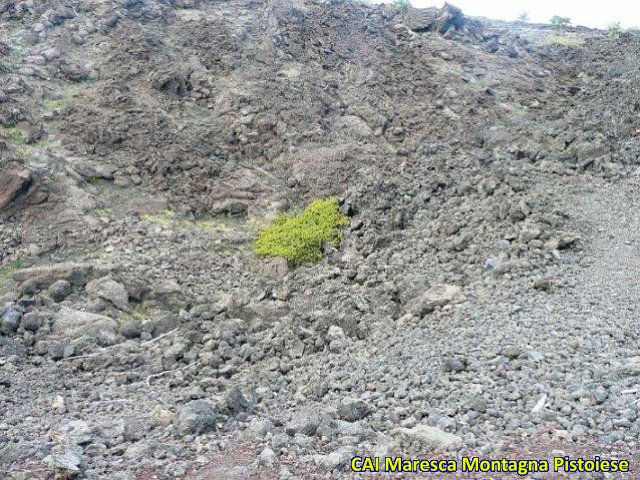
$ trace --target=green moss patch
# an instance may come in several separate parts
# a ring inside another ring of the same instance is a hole
[[[338,247],[343,237],[342,228],[348,224],[348,217],[340,213],[337,200],[333,198],[316,200],[309,205],[298,215],[289,214],[278,217],[271,226],[264,227],[260,231],[254,247],[255,253],[260,256],[281,257],[294,263],[315,262],[323,258],[323,246],[326,241]]]

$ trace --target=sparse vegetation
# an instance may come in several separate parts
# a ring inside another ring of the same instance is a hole
[[[569,25],[570,25],[571,21],[569,17],[562,17],[557,15],[550,18],[550,23],[555,32],[559,34],[565,31]]]
[[[102,179],[100,177],[96,176],[91,176],[86,178],[86,183],[91,185],[95,185],[99,184]]]
[[[77,85],[69,86],[57,95],[58,98],[51,98],[42,100],[41,104],[46,109],[51,111],[63,108],[67,106],[71,103],[74,96],[84,90],[92,83],[90,79]]]
[[[169,209],[166,209],[154,214],[143,214],[139,217],[144,221],[154,224],[162,226],[166,226],[170,225],[175,221],[176,217],[176,212]]]
[[[571,22],[570,18],[556,15],[550,19],[550,23],[555,33],[547,38],[546,43],[550,45],[556,45],[568,47],[574,47],[578,46],[582,43],[580,39],[573,36],[569,36],[566,31]]]
[[[42,106],[48,110],[55,110],[60,108],[64,105],[62,99],[46,99],[42,101]]]
[[[38,143],[38,147],[46,151],[51,150],[53,147],[54,143],[52,140],[48,139],[44,139]]]
[[[33,147],[26,145],[21,145],[17,147],[16,147],[14,151],[15,155],[16,158],[22,161],[26,161],[27,160],[32,156],[33,152]]]
[[[214,231],[221,232],[229,232],[233,229],[224,223],[209,219],[206,220],[196,220],[194,223],[196,226],[204,230]]]
[[[11,141],[18,144],[24,144],[26,141],[24,134],[20,128],[15,126],[11,127],[5,127],[4,129],[8,136]]]
[[[580,45],[581,41],[577,38],[566,35],[551,35],[546,39],[546,43],[550,45],[556,45],[568,47],[576,47]]]
[[[529,21],[530,18],[528,12],[522,12],[517,18],[518,21],[521,22],[525,23]]]
[[[46,153],[53,148],[54,144],[53,140],[45,139],[33,144],[27,144],[24,134],[18,128],[12,127],[9,131],[9,138],[12,142],[13,158],[22,162],[28,162],[39,159],[46,159]]]
[[[110,209],[106,208],[95,208],[90,210],[90,213],[98,217],[107,216],[110,214]]]
[[[17,45],[13,45],[11,48],[10,53],[3,59],[7,61],[3,63],[3,73],[7,73],[17,68],[23,61],[27,54],[27,48]]]
[[[179,216],[176,212],[170,209],[165,209],[156,213],[148,213],[140,215],[141,220],[157,225],[165,227],[171,227],[177,230],[183,230],[192,227],[202,230],[226,233],[232,231],[231,227],[221,221],[210,219],[203,219],[189,220]]]
[[[316,200],[309,205],[298,215],[288,214],[278,217],[271,226],[266,227],[261,230],[255,243],[255,253],[262,256],[282,257],[294,263],[314,262],[320,260],[323,255],[323,245],[328,242],[338,246],[342,239],[342,228],[348,224],[348,218],[339,212],[339,207],[336,199],[331,198]]]
[[[22,261],[19,259],[17,259],[0,268],[0,293],[6,292],[7,288],[13,281],[12,277],[14,272],[22,268]]]
[[[391,8],[394,10],[399,13],[404,13],[408,11],[411,6],[411,4],[409,0],[394,0],[391,4]]]
[[[608,26],[608,34],[610,38],[615,39],[619,38],[621,34],[622,30],[621,29],[621,23],[619,22],[615,22]]]

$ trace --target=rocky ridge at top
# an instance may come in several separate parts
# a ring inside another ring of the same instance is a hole
[[[629,396],[638,380],[633,321],[627,314],[637,297],[633,278],[615,267],[614,252],[634,271],[633,239],[624,237],[625,222],[633,226],[637,169],[637,34],[628,31],[615,39],[598,30],[570,29],[562,46],[547,27],[467,18],[458,8],[396,10],[355,1],[294,1],[24,0],[0,5],[0,276],[0,473],[40,479],[62,472],[72,478],[234,478],[341,478],[348,475],[348,459],[357,454],[472,452],[499,455],[525,439],[540,438],[554,448],[630,448],[639,431],[637,406]],[[277,215],[326,196],[336,196],[350,221],[339,249],[328,245],[321,263],[294,268],[283,260],[256,258],[251,249],[258,227]],[[622,277],[626,295],[613,295]]]

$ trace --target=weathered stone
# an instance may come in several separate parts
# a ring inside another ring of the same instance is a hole
[[[350,446],[343,446],[326,455],[315,455],[313,458],[315,463],[330,471],[339,468],[344,468],[357,453],[357,448]]]
[[[170,425],[174,421],[175,415],[171,412],[157,405],[151,412],[151,419],[152,425],[159,427],[166,427]]]
[[[454,29],[458,30],[464,27],[466,20],[460,9],[446,3],[442,8],[427,8],[421,9],[413,8],[409,8],[405,16],[403,23],[412,30],[417,32],[436,31],[442,34],[446,33],[449,29]]]
[[[248,206],[246,202],[232,199],[222,200],[214,203],[211,207],[212,213],[220,215],[220,214],[224,214],[230,216],[245,216],[247,212]]]
[[[153,284],[149,295],[149,299],[166,307],[174,311],[176,311],[185,307],[186,303],[183,298],[182,290],[179,284],[175,280],[169,279],[159,280]]]
[[[129,339],[136,338],[140,337],[143,331],[143,323],[141,319],[135,318],[126,318],[121,320],[120,327],[120,334]]]
[[[111,318],[101,315],[79,311],[67,308],[62,308],[54,317],[52,332],[60,336],[71,339],[79,338],[83,336],[98,337],[103,331],[113,335],[117,328],[117,322]]]
[[[320,412],[315,409],[310,408],[306,408],[294,413],[290,421],[287,425],[285,430],[288,435],[292,436],[298,433],[309,436],[314,435],[323,418]]]
[[[502,349],[501,354],[506,357],[512,360],[516,359],[524,352],[520,348],[514,345],[510,345]]]
[[[227,411],[231,414],[236,414],[246,410],[250,407],[251,403],[246,397],[238,386],[234,386],[226,393],[225,398],[226,407]]]
[[[338,415],[344,420],[348,422],[354,422],[363,419],[370,413],[370,409],[366,402],[360,399],[346,398],[338,405]]]
[[[19,326],[23,313],[12,304],[11,304],[0,309],[0,333],[6,335],[10,335],[16,332]]]
[[[41,53],[42,57],[47,61],[51,61],[55,59],[60,57],[60,53],[58,49],[54,47],[45,50]]]
[[[568,248],[581,239],[580,235],[573,233],[564,233],[558,237],[554,238],[548,242],[548,247],[553,250],[560,250]]]
[[[340,327],[335,325],[331,325],[328,330],[327,334],[327,338],[330,342],[331,341],[339,339],[344,339],[345,335],[343,329]]]
[[[395,437],[402,443],[412,445],[416,445],[431,449],[452,449],[459,448],[462,444],[462,439],[455,435],[444,431],[438,428],[424,425],[418,425],[410,429],[406,428],[397,428],[391,431],[391,435]]]
[[[135,442],[141,440],[146,434],[149,429],[148,424],[142,420],[137,418],[127,418],[124,422],[124,426],[123,437],[126,441]]]
[[[65,339],[66,340],[55,341],[49,342],[47,346],[47,352],[51,358],[55,360],[59,360],[70,357],[74,353],[75,349],[73,345],[69,341]]]
[[[52,454],[46,457],[44,460],[52,469],[64,471],[68,475],[76,476],[81,470],[80,468],[82,461],[81,457],[74,451],[70,450],[62,454]]]
[[[51,314],[43,312],[34,311],[26,314],[22,317],[20,324],[22,328],[28,331],[35,332],[39,330],[45,323],[49,322],[51,318]]]
[[[119,20],[119,15],[115,12],[110,12],[103,21],[103,24],[107,27],[115,27]]]
[[[443,371],[448,373],[451,372],[456,373],[464,371],[468,367],[464,359],[456,357],[448,357],[443,362]]]
[[[48,286],[59,280],[65,280],[74,285],[82,286],[86,284],[89,275],[93,269],[92,264],[82,263],[72,263],[71,262],[21,269],[13,274],[13,280],[18,283],[22,283],[28,280],[34,280],[41,286]]]
[[[423,294],[409,301],[405,308],[407,312],[416,315],[421,316],[432,311],[437,307],[453,303],[459,300],[462,295],[462,289],[458,286],[443,284],[439,284],[433,286]]]
[[[196,400],[188,403],[180,408],[175,420],[175,424],[177,431],[180,435],[201,434],[215,429],[219,417],[217,408],[211,402],[204,400]]]
[[[63,414],[67,412],[67,407],[63,396],[59,395],[56,395],[53,400],[51,404],[51,408],[54,412],[59,414]]]
[[[48,289],[49,296],[55,301],[59,302],[65,299],[71,292],[71,284],[66,280],[56,280]]]
[[[86,285],[85,290],[88,295],[105,300],[121,310],[126,311],[130,310],[128,303],[129,296],[125,287],[111,277],[104,277],[99,279],[91,281]]]
[[[15,165],[9,167],[6,171],[0,174],[0,209],[5,208],[15,201],[20,195],[28,191],[29,188],[33,182],[33,174],[31,170],[20,166]]]
[[[261,452],[259,456],[260,463],[267,466],[271,466],[274,464],[276,456],[275,457],[275,452],[270,448],[269,447],[265,447]]]

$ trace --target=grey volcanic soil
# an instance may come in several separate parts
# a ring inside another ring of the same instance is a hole
[[[638,159],[638,34],[613,38],[598,30],[571,29],[559,45],[546,27],[466,18],[453,7],[405,12],[351,1],[4,1],[0,11],[0,478],[27,479],[274,478],[283,479],[346,478],[352,455],[404,454],[426,457],[470,453],[490,456],[609,455],[637,460],[640,361],[637,316],[640,287],[637,232],[640,225]],[[251,251],[257,229],[280,213],[333,194],[351,220],[340,248],[327,246],[323,262],[295,267],[282,260],[257,258]]]

